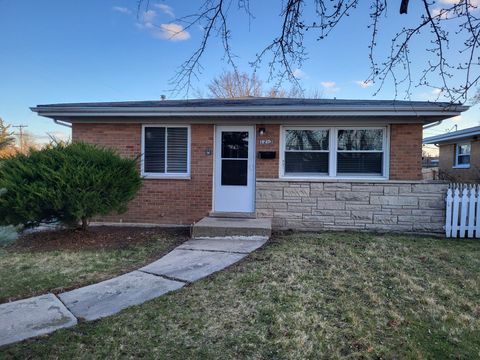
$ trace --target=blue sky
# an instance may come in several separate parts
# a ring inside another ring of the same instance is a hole
[[[41,141],[47,141],[47,132],[59,136],[69,136],[69,129],[54,124],[51,120],[39,117],[28,109],[38,104],[66,102],[141,100],[159,99],[163,93],[171,99],[169,81],[175,74],[177,68],[197,47],[203,31],[195,26],[175,41],[168,37],[169,24],[176,17],[196,12],[198,3],[190,1],[150,1],[149,12],[137,14],[136,0],[82,0],[51,0],[47,1],[29,0],[0,0],[0,115],[7,123],[28,125],[27,129]],[[325,97],[370,99],[376,89],[375,85],[366,87],[361,82],[369,76],[368,42],[368,7],[358,11],[334,31],[325,41],[317,42],[313,34],[305,38],[309,58],[297,72],[300,81],[307,92],[317,90]],[[262,1],[250,0],[255,17],[249,26],[247,16],[232,9],[231,23],[233,52],[237,54],[240,69],[249,72],[249,61],[277,34],[281,1]],[[204,70],[195,86],[204,91],[209,81],[224,70],[230,69],[222,57],[223,51],[218,40],[212,39],[202,60]],[[412,3],[409,15],[401,17],[396,9],[391,9],[383,24],[379,50],[386,51],[390,37],[404,25],[418,20],[417,3]],[[479,125],[479,110],[475,107],[458,119],[446,121],[443,125],[426,131],[426,136],[436,135],[455,125],[461,128]],[[435,96],[430,89],[415,89],[412,100],[434,100]],[[415,74],[421,70],[423,43],[412,48],[418,60],[413,69]],[[393,84],[386,84],[376,99],[390,99],[394,97]],[[260,78],[267,79],[267,67],[259,70]]]

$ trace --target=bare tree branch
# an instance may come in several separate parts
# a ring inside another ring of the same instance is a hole
[[[301,98],[305,97],[304,91],[295,86],[289,89],[273,87],[268,89],[264,89],[263,83],[254,72],[253,74],[233,72],[225,72],[214,78],[208,85],[209,97],[216,98],[234,98],[257,97],[284,98]],[[309,95],[310,98],[321,98],[321,94],[316,90],[311,92]]]
[[[388,0],[370,0],[370,23],[365,25],[372,31],[367,54],[370,61],[370,74],[366,80],[376,84],[378,93],[388,81],[394,84],[395,97],[401,91],[405,98],[411,98],[413,88],[425,87],[437,89],[438,97],[443,96],[454,102],[465,102],[469,97],[469,91],[477,87],[480,80],[480,21],[475,0],[444,1],[440,3],[433,0],[422,0],[413,7],[418,14],[418,22],[412,26],[402,28],[390,40],[389,50],[385,53],[385,48],[377,44],[385,44],[384,33],[380,31],[387,14]],[[275,88],[280,88],[284,81],[288,81],[300,89],[300,84],[294,73],[295,69],[300,68],[307,59],[308,55],[304,40],[308,32],[313,33],[316,39],[320,41],[328,36],[360,6],[360,0],[285,0],[277,3],[281,6],[280,16],[282,20],[277,36],[257,53],[251,64],[255,70],[266,64],[269,70],[269,81],[275,81]],[[244,10],[249,22],[254,19],[250,6],[250,0],[203,0],[198,12],[173,20],[183,25],[185,30],[190,29],[195,26],[201,26],[203,32],[200,44],[188,59],[179,66],[177,75],[171,80],[174,92],[187,92],[203,69],[200,63],[209,43],[215,38],[220,39],[224,52],[224,61],[238,74],[237,57],[233,52],[231,44],[231,30],[229,20],[234,3],[236,10]],[[406,14],[412,5],[408,0],[401,0],[399,14]],[[138,0],[138,11],[148,8],[148,0]],[[425,46],[423,51],[419,52],[419,44]],[[415,53],[410,52],[414,47]]]

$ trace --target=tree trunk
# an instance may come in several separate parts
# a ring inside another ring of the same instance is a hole
[[[403,0],[401,1],[400,10],[400,14],[407,14],[408,10],[408,8],[409,0]]]
[[[85,231],[87,230],[88,224],[88,219],[84,217],[81,220],[82,224],[81,225],[82,230]]]

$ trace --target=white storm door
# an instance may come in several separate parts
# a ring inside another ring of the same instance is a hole
[[[253,126],[217,126],[215,140],[215,168],[214,191],[214,212],[254,212],[255,178],[255,132]]]

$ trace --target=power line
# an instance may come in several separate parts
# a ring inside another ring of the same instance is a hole
[[[19,134],[20,147],[22,153],[23,151],[24,143],[23,139],[24,135],[23,129],[29,126],[27,125],[19,124],[21,125],[12,125],[13,128],[18,128],[19,130]]]

